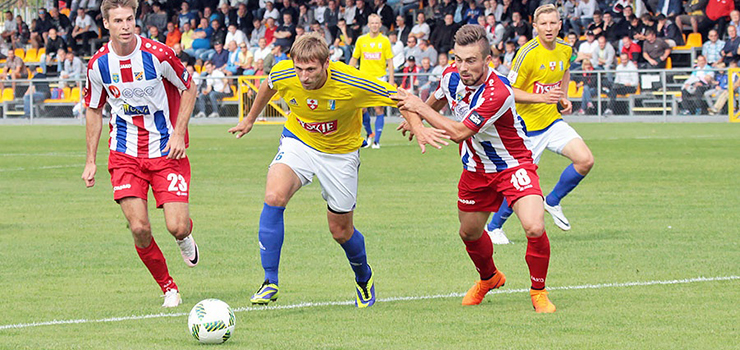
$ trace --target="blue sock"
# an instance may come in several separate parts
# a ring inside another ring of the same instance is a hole
[[[259,233],[260,253],[262,265],[265,272],[265,279],[271,283],[278,284],[278,271],[281,249],[284,238],[284,220],[283,215],[286,207],[271,206],[265,203],[260,217],[259,228]]]
[[[382,132],[384,125],[384,114],[380,114],[376,116],[375,129],[375,138],[374,142],[379,145],[379,142]]]
[[[344,250],[352,268],[355,273],[357,282],[365,282],[369,280],[371,276],[371,271],[367,261],[365,246],[364,237],[356,228],[351,238],[340,246],[344,249]]]
[[[498,228],[501,228],[511,215],[513,211],[508,204],[507,200],[505,198],[497,212],[495,212],[490,222],[487,227],[488,230],[491,231]]]
[[[363,112],[363,125],[368,136],[372,134],[372,132],[371,119],[369,114],[365,109]]]
[[[547,195],[546,200],[547,204],[551,206],[559,205],[561,200],[576,187],[585,176],[578,173],[571,163],[562,173],[558,182],[553,189],[550,194]]]

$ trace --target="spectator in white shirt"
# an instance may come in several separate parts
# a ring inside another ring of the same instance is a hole
[[[590,23],[593,22],[593,15],[596,9],[596,0],[580,0],[576,7],[574,17],[570,20],[570,24],[574,32],[575,32],[580,36],[582,32],[582,28],[587,28]]]
[[[598,43],[595,39],[595,35],[592,31],[588,31],[586,35],[587,40],[581,43],[578,49],[577,59],[572,63],[576,66],[571,68],[578,69],[584,60],[592,60],[593,54],[598,48]]]
[[[235,40],[238,48],[242,43],[247,43],[248,41],[247,37],[242,31],[238,29],[235,23],[233,23],[228,26],[228,31],[225,38],[225,42],[228,43]]]
[[[620,53],[620,63],[616,68],[616,72],[614,82],[612,86],[608,91],[609,102],[608,107],[604,112],[604,115],[612,115],[616,109],[616,99],[617,95],[634,94],[636,91],[639,80],[638,69],[634,62],[630,60],[627,52]],[[619,114],[626,114],[627,110],[623,113]]]
[[[263,20],[265,20],[268,18],[273,18],[277,22],[280,18],[280,14],[278,10],[276,9],[271,1],[267,1],[265,4],[265,11],[263,16]]]
[[[417,24],[412,28],[409,37],[413,36],[419,39],[429,40],[430,30],[429,25],[425,23],[425,16],[423,12],[419,12],[417,15]]]
[[[389,38],[393,55],[393,65],[395,70],[402,68],[405,61],[404,50],[404,46],[402,42],[398,39],[398,35],[396,32],[392,32],[389,34]]]
[[[263,60],[271,53],[272,49],[271,47],[266,45],[266,39],[263,37],[258,39],[258,47],[254,52],[254,60],[255,62],[261,59]]]
[[[355,0],[347,0],[345,1],[346,5],[342,13],[348,25],[354,23],[355,16],[356,12]]]

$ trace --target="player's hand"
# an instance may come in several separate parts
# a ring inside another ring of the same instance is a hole
[[[235,134],[237,139],[238,139],[250,132],[253,126],[253,123],[251,123],[247,122],[247,118],[245,118],[234,127],[231,128],[227,131],[230,133]]]
[[[405,110],[419,114],[423,109],[426,104],[418,97],[410,93],[406,90],[402,88],[398,88],[398,93],[389,97],[397,102],[397,105],[399,109]]]
[[[168,153],[167,159],[182,159],[186,157],[186,150],[184,138],[185,137],[173,134],[169,139],[167,144],[163,151],[164,153]]]
[[[97,166],[93,163],[94,164],[87,163],[89,164],[86,164],[81,177],[85,182],[86,187],[89,188],[94,186],[95,184],[95,178]]]
[[[401,132],[403,136],[407,136],[407,132],[408,134],[408,140],[412,142],[414,135],[407,121],[403,120],[400,125],[396,128],[397,131],[401,131]]]
[[[560,99],[560,103],[563,107],[562,111],[561,109],[560,112],[561,114],[566,115],[571,114],[572,112],[572,107],[573,109],[572,103],[569,99],[565,98]]]
[[[430,127],[421,127],[413,131],[412,135],[416,135],[418,143],[421,149],[421,153],[424,154],[426,150],[425,145],[429,145],[438,149],[442,149],[442,145],[446,146],[450,144],[445,140],[451,137],[445,134],[447,133],[443,130]]]
[[[556,87],[551,89],[546,93],[544,94],[545,98],[544,103],[549,104],[557,104],[561,99],[563,95],[563,93],[561,89]]]

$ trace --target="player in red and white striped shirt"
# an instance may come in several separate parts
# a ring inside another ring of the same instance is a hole
[[[493,260],[493,244],[484,228],[490,213],[496,211],[504,198],[511,203],[522,224],[528,240],[526,259],[530,272],[532,302],[536,312],[555,312],[555,306],[550,302],[545,289],[545,284],[551,248],[544,227],[544,210],[539,180],[532,157],[531,145],[526,135],[524,122],[516,113],[513,91],[505,77],[498,76],[488,65],[492,59],[484,27],[477,25],[464,25],[455,35],[455,63],[446,70],[438,90],[425,103],[418,98],[400,91],[398,108],[416,113],[436,128],[444,130],[459,146],[464,169],[458,185],[458,201],[459,219],[461,224],[459,233],[481,277],[463,298],[462,305],[479,305],[488,291],[503,286],[507,279],[502,272],[497,270]],[[456,121],[443,117],[438,112],[447,102],[454,114]],[[414,120],[415,127],[422,120]]]
[[[188,143],[187,126],[195,102],[197,91],[189,75],[170,47],[134,34],[137,0],[104,0],[101,6],[104,26],[110,31],[110,42],[102,47],[89,62],[87,84],[84,95],[87,107],[86,122],[87,159],[82,177],[88,187],[95,186],[96,154],[101,133],[103,109],[107,101],[111,108],[109,155],[108,167],[114,191],[114,199],[119,203],[132,231],[137,252],[165,295],[163,307],[175,307],[181,303],[178,288],[168,271],[165,259],[153,238],[147,210],[148,191],[151,186],[158,208],[163,208],[167,229],[175,237],[187,266],[195,266],[199,259],[198,249],[192,236],[192,221],[189,215],[188,197],[190,184],[190,166],[186,153]]]

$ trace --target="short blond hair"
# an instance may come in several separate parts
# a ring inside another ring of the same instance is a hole
[[[533,18],[534,23],[536,23],[538,19],[541,14],[553,13],[553,12],[557,14],[558,16],[558,20],[560,20],[560,14],[554,4],[547,4],[545,5],[540,6],[535,10]]]
[[[138,6],[138,0],[103,0],[100,7],[104,19],[109,20],[109,11],[116,8],[120,7],[127,8],[131,8],[135,16]]]
[[[295,62],[301,62],[305,63],[313,61],[317,61],[322,64],[328,60],[329,54],[329,49],[324,37],[316,33],[310,33],[302,36],[295,40],[291,49],[290,52],[291,59]]]

